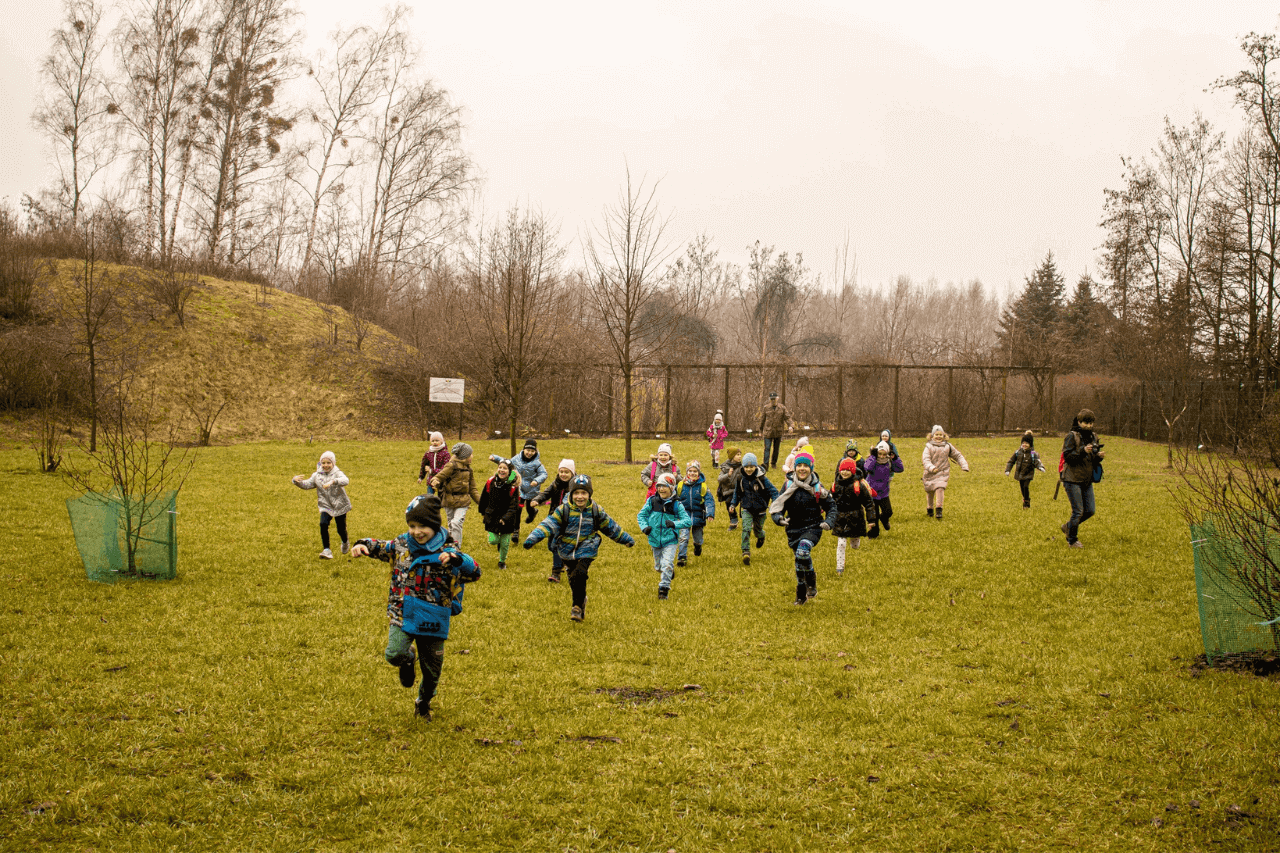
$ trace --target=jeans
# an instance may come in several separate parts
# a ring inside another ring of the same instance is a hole
[[[660,572],[659,586],[669,588],[674,575],[674,565],[677,549],[677,543],[673,543],[663,546],[652,546],[655,569]]]
[[[759,461],[760,467],[767,471],[772,468],[776,467],[782,439],[779,437],[764,437],[764,451]]]
[[[342,514],[335,517],[326,512],[320,512],[320,527],[322,546],[326,550],[330,548],[329,524],[331,519],[335,522],[336,529],[343,544],[347,544],[348,540],[346,525],[346,513]]]
[[[1079,526],[1095,515],[1095,502],[1092,482],[1084,483],[1076,483],[1064,482],[1063,485],[1072,508],[1072,514],[1067,524],[1067,543],[1076,543]]]
[[[678,551],[678,557],[681,559],[686,559],[688,554],[688,548],[691,537],[694,544],[700,549],[704,541],[704,535],[705,527],[701,525],[694,527],[679,530]]]
[[[462,538],[463,526],[466,514],[469,508],[464,506],[459,508],[444,508],[448,530],[456,546],[461,547],[462,543]]]
[[[751,533],[754,527],[759,541],[763,542],[765,534],[765,512],[754,513],[744,510],[741,513],[741,549],[743,554],[749,553]]]
[[[412,646],[416,641],[417,649],[417,658],[422,674],[422,679],[419,689],[419,701],[428,704],[435,694],[441,673],[444,653],[444,639],[408,634],[399,626],[392,624],[389,628],[388,644],[385,653],[385,658],[390,665],[398,667],[412,661]]]

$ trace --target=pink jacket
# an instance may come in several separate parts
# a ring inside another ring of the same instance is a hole
[[[706,432],[710,450],[722,450],[728,435],[727,428],[722,424],[718,426],[713,423]]]
[[[953,458],[965,473],[969,471],[968,463],[960,452],[948,441],[938,444],[931,439],[926,443],[922,456],[923,473],[922,477],[925,490],[930,491],[946,488],[949,480],[951,462]]]

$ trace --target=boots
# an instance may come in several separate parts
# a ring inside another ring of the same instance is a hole
[[[935,518],[941,522],[943,515],[943,508],[940,506],[936,508],[936,513]]]

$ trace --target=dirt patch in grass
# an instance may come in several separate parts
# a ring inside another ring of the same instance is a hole
[[[1193,677],[1198,677],[1207,669],[1227,670],[1267,678],[1275,678],[1280,675],[1280,656],[1272,652],[1247,652],[1226,655],[1212,662],[1209,661],[1206,654],[1197,655],[1190,667]]]
[[[610,688],[597,688],[596,694],[605,693],[622,703],[643,704],[657,703],[684,692],[701,691],[701,685],[687,684],[678,689],[656,688],[641,688],[626,686]]]

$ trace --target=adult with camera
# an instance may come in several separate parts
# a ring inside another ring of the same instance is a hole
[[[1062,481],[1072,508],[1071,518],[1061,527],[1070,548],[1084,548],[1078,539],[1079,525],[1095,515],[1094,483],[1101,479],[1101,462],[1104,457],[1103,446],[1093,431],[1096,415],[1087,407],[1078,413],[1064,441],[1062,453],[1063,457]]]

